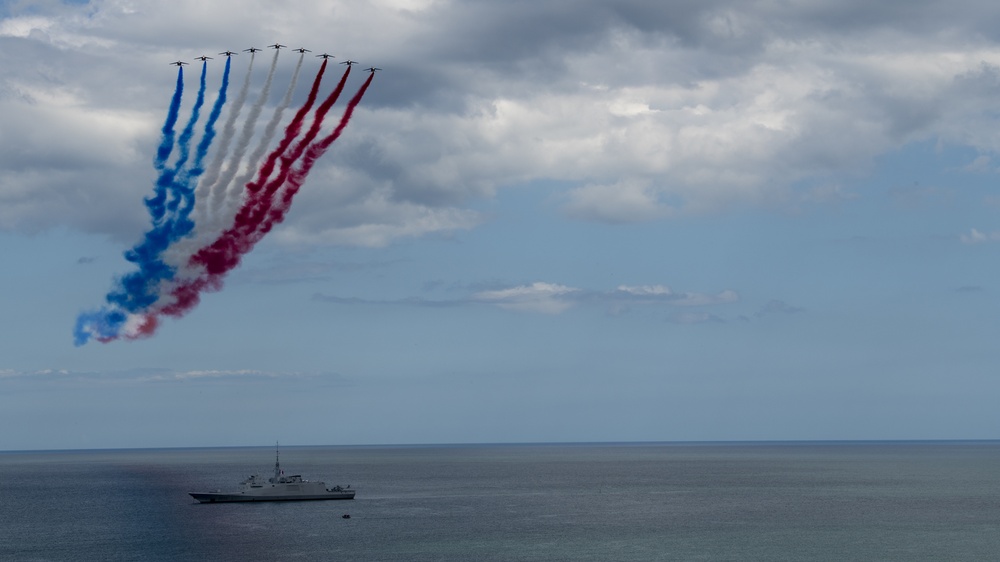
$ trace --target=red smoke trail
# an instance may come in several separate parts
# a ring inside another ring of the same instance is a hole
[[[252,188],[248,185],[247,199],[236,214],[233,225],[219,236],[216,241],[195,253],[190,260],[191,265],[203,265],[210,275],[224,274],[238,265],[242,255],[249,251],[261,237],[256,234],[265,220],[272,205],[274,193],[286,182],[292,164],[298,159],[318,134],[324,118],[341,93],[350,71],[349,66],[336,88],[317,109],[312,126],[303,138],[290,150],[280,157],[280,168],[277,176],[266,184],[265,188],[262,192],[259,184]]]
[[[255,193],[244,205],[237,217],[237,223],[225,232],[212,244],[196,253],[191,259],[191,263],[205,265],[206,274],[177,287],[171,292],[176,299],[174,303],[163,308],[160,313],[173,316],[180,316],[195,307],[200,300],[200,293],[206,290],[216,291],[221,289],[224,275],[239,265],[242,255],[250,251],[259,240],[277,224],[282,222],[291,205],[292,200],[317,160],[342,133],[373,79],[373,72],[348,104],[340,121],[331,134],[307,146],[316,136],[323,117],[338,96],[350,71],[349,66],[337,88],[318,110],[313,126],[305,137],[288,156],[281,156],[283,168],[276,179],[268,183],[266,193]],[[279,201],[273,206],[272,196],[284,183],[285,189]],[[304,152],[299,168],[288,171],[285,165],[287,159],[288,167]],[[249,214],[265,213],[255,222],[249,222]],[[156,321],[151,318],[142,328],[155,329]],[[270,201],[264,204],[263,197]]]
[[[303,138],[297,143],[293,149],[280,157],[280,167],[277,177],[268,183],[263,194],[252,198],[247,202],[253,204],[244,204],[236,218],[236,227],[244,229],[248,231],[255,230],[271,206],[274,194],[285,182],[292,165],[302,154],[318,134],[327,113],[340,96],[350,73],[349,65],[343,76],[335,88],[323,103],[317,108],[312,125]],[[257,195],[258,191],[253,191],[251,195]]]
[[[362,86],[348,104],[340,121],[332,133],[321,140],[309,146],[298,168],[291,172],[284,191],[279,202],[272,207],[260,233],[260,237],[269,232],[273,225],[282,222],[291,205],[293,198],[303,183],[317,159],[321,157],[332,143],[336,141],[346,127],[353,114],[355,108],[360,102],[373,79],[374,73],[373,71]]]
[[[315,78],[306,102],[297,112],[286,128],[284,136],[277,147],[269,155],[261,167],[255,182],[248,183],[246,187],[249,192],[256,192],[264,184],[272,172],[278,157],[282,155],[300,131],[305,116],[311,108],[317,98],[318,90],[328,62],[325,58]]]

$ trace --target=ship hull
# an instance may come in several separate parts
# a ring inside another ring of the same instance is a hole
[[[355,495],[355,491],[342,491],[322,494],[262,495],[250,495],[238,493],[189,493],[193,498],[202,503],[260,502],[277,501],[309,501],[332,500],[353,500]]]

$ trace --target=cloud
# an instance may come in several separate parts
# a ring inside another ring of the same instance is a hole
[[[985,233],[973,228],[969,233],[963,234],[960,237],[961,242],[965,244],[976,244],[1000,241],[1000,231],[996,231]]]
[[[370,305],[399,305],[441,308],[484,304],[522,312],[549,314],[559,314],[576,306],[589,305],[606,307],[611,315],[620,315],[635,307],[667,306],[682,307],[703,307],[738,302],[739,296],[734,290],[725,290],[717,293],[675,292],[665,285],[620,286],[610,291],[596,291],[547,282],[534,282],[530,284],[502,286],[470,291],[466,296],[455,299],[428,299],[419,297],[391,300],[375,300],[319,294],[312,295],[313,300],[337,304]]]
[[[0,144],[0,230],[32,232],[63,226],[133,240],[145,225],[141,198],[151,191],[153,175],[149,162],[173,83],[164,61],[293,37],[304,46],[383,67],[348,131],[315,170],[276,239],[294,244],[383,246],[401,238],[440,235],[474,228],[484,221],[474,206],[510,185],[539,180],[559,180],[565,215],[578,220],[625,224],[753,206],[826,205],[855,196],[838,187],[837,177],[866,173],[877,156],[924,138],[968,146],[986,155],[1000,151],[993,108],[1000,79],[1000,49],[992,41],[1000,7],[970,0],[948,4],[926,1],[899,4],[833,0],[781,4],[727,0],[668,2],[579,0],[571,10],[557,0],[494,3],[457,0],[298,3],[293,11],[268,1],[174,2],[95,0],[84,5],[53,2],[9,4],[0,13],[0,112],[6,126]],[[291,71],[290,52],[279,65],[279,81]]]
[[[931,186],[923,186],[916,184],[909,186],[895,186],[889,189],[888,194],[893,204],[900,208],[913,209],[923,206],[931,205],[938,207],[948,203],[954,198],[954,194],[953,190]]]
[[[641,222],[663,217],[671,213],[670,207],[661,202],[656,192],[648,182],[635,179],[625,179],[610,185],[600,185],[590,184],[569,190],[566,196],[568,200],[563,209],[570,217],[609,223]]]
[[[162,368],[137,368],[125,370],[97,372],[60,369],[27,370],[7,369],[0,369],[0,380],[7,379],[12,380],[16,379],[33,380],[41,379],[62,381],[104,383],[127,382],[175,382],[200,380],[205,381],[226,381],[243,382],[295,378],[310,378],[339,379],[339,375],[331,373],[290,371],[271,371],[248,369],[181,370]]]
[[[984,287],[977,285],[964,285],[966,286],[961,286],[955,289],[956,292],[966,294],[981,293],[985,291]]]
[[[790,305],[780,300],[770,300],[757,312],[754,315],[755,318],[761,318],[767,315],[780,314],[795,314],[803,312],[804,308]]]
[[[572,296],[581,290],[567,286],[542,282],[536,282],[529,285],[524,285],[503,289],[477,292],[471,297],[474,301],[496,305],[502,308],[548,314],[559,314],[574,305]]]
[[[607,300],[637,303],[666,303],[676,306],[705,306],[730,303],[740,300],[738,294],[732,290],[725,290],[715,294],[694,292],[686,292],[676,293],[666,286],[660,285],[631,286],[621,285],[614,291],[601,297]]]
[[[717,323],[724,323],[725,321],[718,316],[703,312],[694,312],[686,311],[671,315],[668,319],[670,322],[678,324],[694,324]]]

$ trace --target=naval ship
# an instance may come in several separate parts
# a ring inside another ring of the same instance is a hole
[[[338,485],[327,489],[325,482],[304,480],[300,475],[284,476],[280,466],[277,448],[274,475],[266,480],[258,474],[251,475],[240,483],[240,489],[230,492],[189,492],[192,497],[202,503],[231,502],[292,501],[317,500],[333,500],[354,499],[355,491],[348,486],[342,487]]]

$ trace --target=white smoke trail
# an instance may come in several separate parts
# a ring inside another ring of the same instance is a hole
[[[249,159],[250,164],[260,162],[263,157],[264,153],[272,141],[282,117],[284,111],[290,104],[300,72],[303,63],[304,53],[301,54],[292,76],[289,86],[284,96],[275,111],[271,119],[266,126],[263,136],[251,155]],[[258,170],[255,167],[251,166],[245,170],[244,174],[236,180],[235,185],[244,186],[254,177]],[[266,181],[267,177],[262,179]]]
[[[216,220],[221,221],[223,229],[228,227],[233,220],[242,200],[243,193],[249,176],[255,173],[257,164],[265,149],[260,149],[260,154],[251,155],[247,163],[247,170],[239,179],[233,180],[239,170],[242,157],[248,149],[256,127],[256,123],[268,98],[275,70],[280,49],[276,49],[269,73],[257,101],[251,110],[244,124],[239,142],[224,176],[227,187],[226,194],[222,201],[222,205],[215,210]]]
[[[195,217],[196,231],[208,225],[208,217],[210,210],[213,206],[212,201],[216,198],[221,198],[219,183],[219,178],[224,160],[230,144],[236,132],[235,123],[247,98],[255,55],[252,51],[251,58],[245,79],[241,89],[232,105],[223,128],[222,134],[212,160],[201,180],[196,191],[196,198]]]

